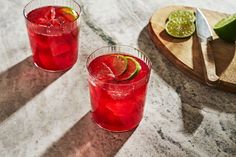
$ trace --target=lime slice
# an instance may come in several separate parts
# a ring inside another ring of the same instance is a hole
[[[73,21],[78,18],[78,16],[77,12],[72,9],[68,7],[62,7],[61,10],[64,16],[65,16],[72,21]]]
[[[215,24],[213,28],[215,32],[218,36],[224,40],[231,42],[234,42],[236,39],[236,14],[229,16],[225,18],[224,18],[217,23]]]
[[[193,11],[189,10],[174,10],[176,11],[172,11],[169,15],[168,19],[171,20],[177,19],[178,20],[185,21],[189,21],[194,22],[196,18]]]
[[[97,66],[96,65],[96,69],[94,71],[93,69],[93,74],[97,79],[105,81],[114,80],[115,76],[110,68],[103,62]]]
[[[127,67],[127,61],[126,57],[125,57],[122,55],[109,55],[111,56],[107,57],[106,62],[107,65],[111,70],[115,76],[118,76],[122,74],[126,71]]]
[[[191,36],[195,31],[195,24],[193,22],[189,21],[174,20],[176,19],[172,20],[169,20],[166,24],[165,29],[168,34],[174,37],[179,38],[185,38]]]
[[[126,56],[125,58],[127,59],[128,63],[126,71],[121,75],[116,77],[115,79],[118,81],[123,81],[131,79],[138,74],[138,73],[141,69],[141,67],[138,61],[137,62],[135,58]]]

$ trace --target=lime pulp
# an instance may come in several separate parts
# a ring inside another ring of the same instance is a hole
[[[196,18],[193,11],[189,10],[174,10],[176,11],[172,11],[169,15],[168,20],[172,20],[176,19],[184,21],[189,21],[194,22]]]
[[[172,20],[166,23],[166,27],[165,28],[168,34],[174,37],[179,38],[185,38],[191,36],[195,31],[195,26],[193,22],[186,21],[182,21]]]
[[[194,12],[190,10],[186,10],[180,9],[181,10],[176,10],[171,12],[169,15],[168,20],[165,26],[165,29],[168,34],[173,37],[178,38],[185,38],[191,36],[195,31],[195,26],[194,22],[196,18]]]

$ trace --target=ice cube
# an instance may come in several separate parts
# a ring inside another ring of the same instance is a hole
[[[121,116],[125,117],[126,116],[130,116],[130,114],[131,114],[136,110],[136,106],[132,104],[121,102],[117,101],[119,102],[114,102],[106,104],[106,108],[112,112],[113,114],[113,115],[117,116]]]
[[[50,18],[51,20],[55,19],[56,15],[56,12],[54,7],[51,7],[50,12],[50,16],[51,14]]]
[[[119,85],[115,84],[116,85],[109,85],[106,90],[107,90],[108,95],[111,96],[112,99],[116,100],[120,100],[125,98],[131,94],[133,90],[132,85],[128,86],[129,85],[121,85],[123,84]]]
[[[50,45],[51,53],[52,51],[52,56],[57,56],[61,55],[65,53],[68,53],[68,51],[71,51],[71,47],[69,43],[66,41],[64,40],[66,39],[61,39],[55,40],[57,39],[51,39]]]
[[[35,42],[34,44],[40,48],[48,48],[49,46],[47,43],[47,39],[48,41],[47,36],[35,33],[33,33],[33,37],[32,37]]]

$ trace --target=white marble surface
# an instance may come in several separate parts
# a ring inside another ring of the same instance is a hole
[[[0,0],[0,110],[0,157],[78,157],[82,156],[95,157],[115,156],[120,157],[177,157],[205,157],[209,156],[228,157],[236,156],[236,95],[209,88],[192,80],[180,72],[162,56],[154,46],[148,36],[146,26],[151,15],[157,9],[169,5],[184,5],[209,9],[229,13],[236,13],[236,0],[206,0],[202,1],[196,0],[118,0],[84,0],[80,2],[83,7],[83,17],[81,21],[81,43],[78,61],[74,67],[65,73],[46,73],[32,66],[31,52],[28,41],[22,10],[28,0]],[[120,133],[110,133],[100,129],[91,121],[89,112],[90,106],[86,77],[85,61],[88,55],[95,49],[105,45],[114,43],[130,45],[140,48],[148,54],[153,63],[153,67],[146,104],[144,117],[137,129],[132,132]]]

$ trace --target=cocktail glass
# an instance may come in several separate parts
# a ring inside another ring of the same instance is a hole
[[[80,5],[76,2],[72,0],[33,0],[24,7],[23,13],[26,20],[26,24],[33,57],[34,64],[38,67],[47,71],[57,72],[58,71],[64,71],[69,69],[76,63],[78,55],[79,43],[79,31],[80,25],[79,25],[81,10]]]
[[[92,117],[96,124],[105,129],[111,131],[115,132],[119,132],[128,131],[134,129],[140,122],[143,116],[145,100],[147,92],[147,88],[149,80],[151,68],[151,62],[149,58],[141,51],[135,48],[127,46],[108,46],[97,49],[89,56],[87,60],[88,79],[90,94],[91,107]],[[100,76],[108,73],[98,67],[106,64],[101,57],[107,56],[109,55],[117,55],[128,56],[133,58],[137,60],[141,65],[141,69],[137,75],[133,78],[129,79],[125,81],[114,81],[109,78],[111,76]]]

